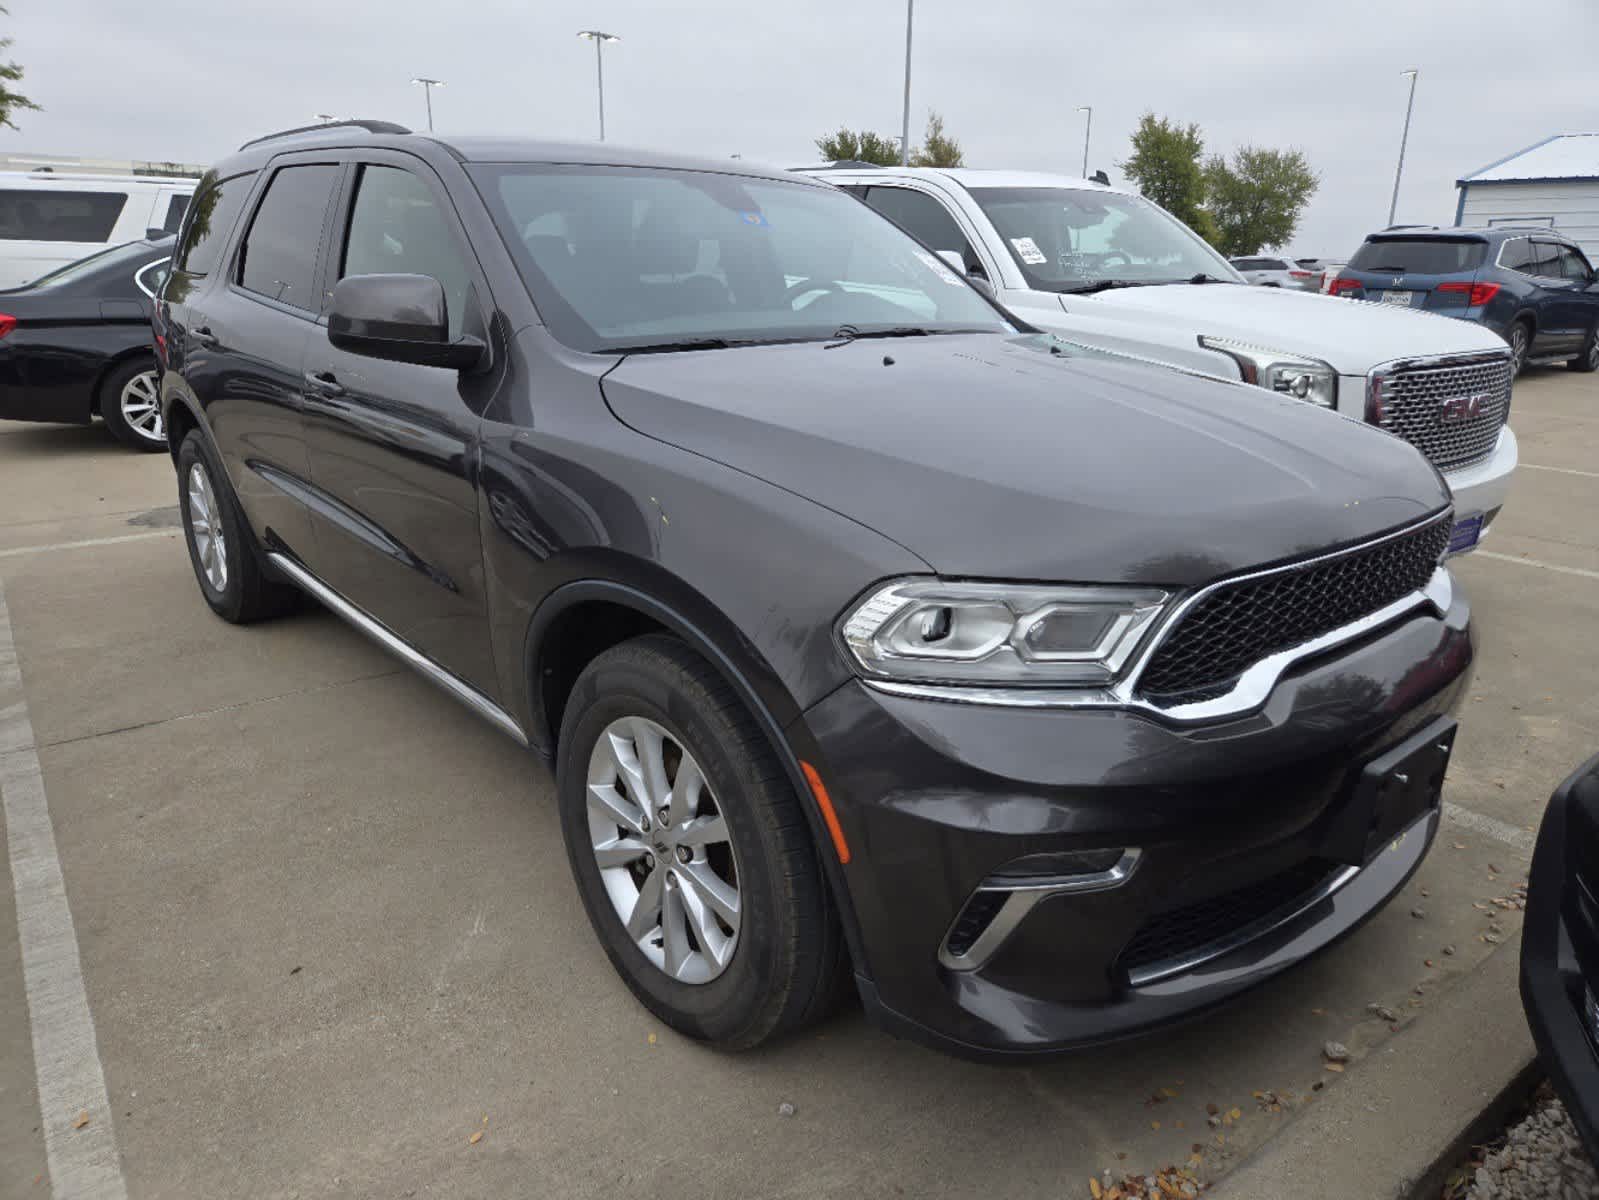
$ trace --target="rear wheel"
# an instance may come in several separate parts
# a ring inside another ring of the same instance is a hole
[[[1532,340],[1532,332],[1530,324],[1524,320],[1517,320],[1512,325],[1506,338],[1510,346],[1512,359],[1512,377],[1519,375],[1524,368]]]
[[[163,450],[167,445],[159,401],[159,377],[154,359],[137,357],[115,368],[102,383],[99,394],[99,410],[108,431],[123,444],[147,452]]]
[[[1599,324],[1595,325],[1585,340],[1578,356],[1567,361],[1568,368],[1574,371],[1588,373],[1599,370]]]
[[[563,715],[556,772],[563,834],[572,870],[589,919],[614,967],[641,1002],[670,1028],[729,1049],[746,1049],[801,1026],[826,1011],[843,961],[841,933],[800,801],[770,747],[736,695],[712,668],[675,638],[655,634],[623,643],[598,656],[578,678]]]
[[[231,623],[247,623],[273,616],[289,609],[298,599],[294,588],[267,579],[256,544],[229,483],[199,429],[192,430],[182,442],[177,459],[180,510],[191,561],[202,594],[213,611]]]

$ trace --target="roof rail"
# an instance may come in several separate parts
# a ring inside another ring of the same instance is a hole
[[[833,160],[825,164],[809,166],[799,169],[820,171],[828,170],[881,169],[881,164],[860,160],[842,159],[840,160]]]
[[[328,122],[282,130],[249,140],[239,146],[240,150],[271,140],[304,133],[335,129],[342,127],[357,127],[373,133],[402,134],[410,134],[413,130],[393,122],[371,119],[352,119]]]
[[[1392,224],[1384,228],[1383,232],[1402,230],[1431,229],[1435,230],[1439,228],[1438,226],[1425,224]]]

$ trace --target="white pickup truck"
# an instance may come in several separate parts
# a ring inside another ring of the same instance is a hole
[[[1507,423],[1513,381],[1508,346],[1480,325],[1305,292],[1249,287],[1226,259],[1170,214],[1136,194],[1090,180],[1042,174],[969,169],[828,167],[809,169],[860,197],[948,260],[1022,319],[1072,341],[1139,358],[1266,387],[1382,427],[1416,445],[1443,474],[1453,491],[1458,519],[1450,550],[1459,553],[1473,548],[1503,505],[1518,458],[1517,441]]]

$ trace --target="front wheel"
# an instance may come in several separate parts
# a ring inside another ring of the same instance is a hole
[[[747,1049],[817,1018],[831,999],[842,960],[841,934],[799,799],[775,756],[737,696],[711,667],[675,638],[655,634],[623,643],[598,656],[579,677],[563,713],[557,768],[561,823],[571,868],[589,919],[615,969],[647,1009],[678,1032],[731,1049]]]
[[[1586,373],[1594,372],[1599,369],[1599,324],[1595,325],[1585,340],[1578,357],[1568,360],[1567,365],[1570,370]]]
[[[222,618],[233,623],[247,623],[282,613],[294,604],[298,594],[289,586],[268,580],[249,527],[228,480],[199,429],[193,429],[183,441],[178,454],[179,504],[185,536],[197,583],[208,605]]]
[[[1526,321],[1518,320],[1510,328],[1507,338],[1511,351],[1511,359],[1512,377],[1519,376],[1525,365],[1531,343],[1531,330]]]

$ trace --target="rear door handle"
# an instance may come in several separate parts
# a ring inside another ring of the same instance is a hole
[[[324,396],[339,396],[345,394],[345,389],[338,381],[335,375],[328,371],[306,371],[304,375],[305,381],[312,391]]]

